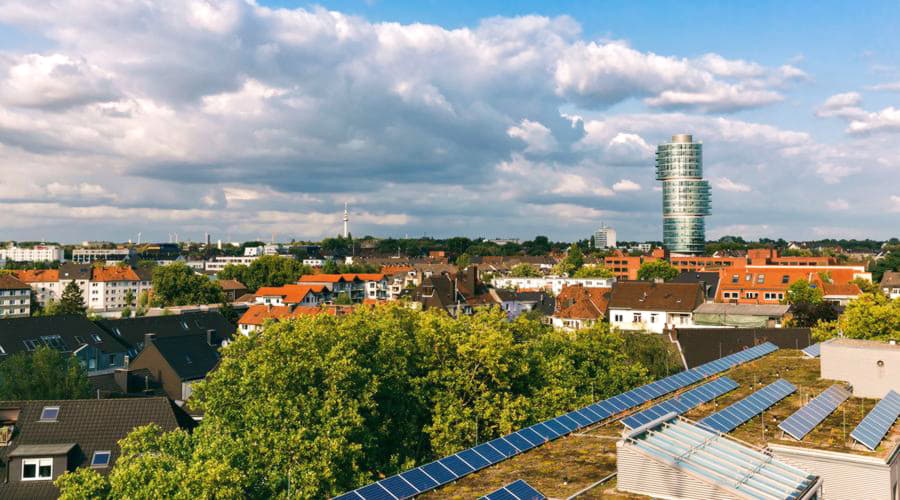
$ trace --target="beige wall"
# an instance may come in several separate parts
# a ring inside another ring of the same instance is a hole
[[[900,491],[895,492],[895,497],[891,496],[891,488],[897,488],[897,482],[900,477],[900,457],[895,456],[892,463],[888,464],[879,458],[827,451],[806,449],[774,444],[768,446],[777,459],[822,477],[822,499],[827,500],[897,500],[900,496]]]
[[[821,347],[821,377],[825,379],[845,381],[852,385],[854,397],[882,399],[890,389],[900,392],[900,345],[892,346],[879,342],[849,341],[838,340],[823,343]]]

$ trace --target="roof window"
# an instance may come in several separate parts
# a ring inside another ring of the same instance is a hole
[[[43,408],[40,417],[40,421],[45,422],[56,422],[61,407],[55,406],[48,406]]]
[[[91,336],[94,342],[97,343],[101,343],[102,341],[102,337],[98,334],[92,334]]]
[[[92,458],[91,463],[91,468],[105,468],[109,466],[111,456],[111,452],[107,450],[105,451],[95,451]]]

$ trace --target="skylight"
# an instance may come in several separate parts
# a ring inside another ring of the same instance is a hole
[[[0,355],[5,355],[6,353],[6,352],[2,345],[0,345]]]
[[[98,468],[104,468],[108,466],[110,461],[111,455],[111,451],[95,451],[92,458],[91,463],[91,467]]]
[[[97,334],[92,334],[91,336],[95,343],[100,343],[102,342],[102,338]]]
[[[57,406],[49,406],[47,407],[43,407],[40,418],[41,421],[48,422],[55,422],[58,416],[60,408]]]

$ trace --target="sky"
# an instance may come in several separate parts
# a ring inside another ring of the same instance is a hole
[[[675,134],[688,133],[704,144],[704,174],[712,186],[712,215],[706,219],[708,239],[735,234],[748,239],[891,238],[900,232],[900,2],[815,2],[453,1],[200,1],[5,0],[0,11],[0,240],[135,240],[200,240],[209,232],[214,241],[316,239],[339,234],[345,202],[350,205],[351,231],[355,236],[531,238],[539,234],[558,240],[586,239],[602,222],[617,229],[619,240],[661,240],[661,191],[654,175],[654,148]]]

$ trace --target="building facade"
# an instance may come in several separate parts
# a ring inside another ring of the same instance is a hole
[[[72,261],[79,263],[88,264],[97,261],[114,261],[129,260],[134,258],[136,254],[133,248],[82,248],[78,249],[74,249],[72,253]]]
[[[32,290],[29,285],[8,274],[0,274],[0,318],[28,317],[30,314],[30,299]]]
[[[663,237],[665,246],[673,253],[700,254],[705,250],[705,224],[704,217],[710,214],[710,188],[708,182],[702,179],[702,143],[693,142],[691,135],[681,134],[672,137],[672,141],[658,146],[656,157],[657,180],[663,181]]]
[[[594,248],[603,249],[616,247],[616,230],[603,224],[600,228],[595,231],[594,236]]]
[[[59,246],[53,245],[39,245],[32,247],[19,247],[11,245],[5,248],[0,248],[0,259],[15,262],[38,262],[63,261],[63,251]]]

